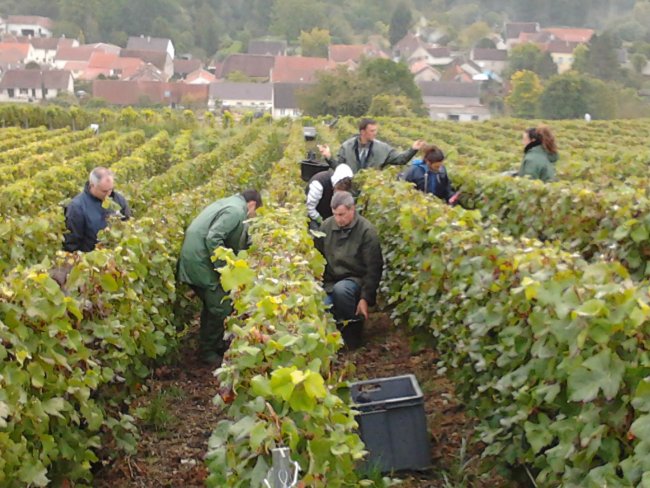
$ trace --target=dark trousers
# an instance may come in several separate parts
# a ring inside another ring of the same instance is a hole
[[[356,282],[350,279],[345,279],[336,283],[333,288],[332,292],[327,295],[325,302],[328,305],[332,305],[332,312],[337,323],[337,326],[341,332],[344,342],[348,347],[353,348],[359,347],[362,342],[363,317],[356,316],[356,310],[361,297],[361,288]]]
[[[199,347],[200,353],[203,358],[208,358],[216,354],[223,355],[227,348],[224,339],[224,321],[232,312],[232,306],[228,295],[220,285],[215,289],[192,286],[192,288],[202,301],[203,305],[200,318]]]

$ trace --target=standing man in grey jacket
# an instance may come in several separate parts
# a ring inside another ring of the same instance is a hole
[[[334,169],[341,164],[347,164],[355,174],[361,169],[370,168],[381,169],[389,165],[405,165],[425,143],[422,139],[414,141],[410,149],[400,153],[388,144],[377,139],[378,124],[374,119],[362,118],[359,124],[359,134],[345,141],[340,148],[336,160],[331,160],[331,152],[328,145],[319,145],[318,148],[322,155]]]

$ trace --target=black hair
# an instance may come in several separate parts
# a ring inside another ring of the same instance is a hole
[[[246,202],[255,201],[256,203],[257,208],[262,207],[263,204],[261,196],[257,190],[252,189],[248,189],[241,192],[241,196],[245,199]]]

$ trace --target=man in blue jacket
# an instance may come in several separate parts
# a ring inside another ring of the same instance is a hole
[[[73,198],[65,210],[65,218],[68,231],[64,236],[63,250],[70,252],[78,251],[87,252],[93,251],[97,243],[97,233],[106,227],[109,216],[116,216],[125,221],[131,217],[131,211],[125,198],[114,190],[114,174],[106,167],[96,167],[91,172],[88,180],[83,191]],[[111,199],[115,204],[115,209],[111,208]]]

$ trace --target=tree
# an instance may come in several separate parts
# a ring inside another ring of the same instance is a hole
[[[600,35],[594,35],[589,43],[589,48],[586,63],[586,72],[597,78],[605,80],[616,80],[621,78],[621,71],[620,64],[618,60],[617,49],[621,43],[611,34],[606,32]]]
[[[582,73],[586,73],[588,65],[589,49],[586,45],[580,43],[574,50],[573,54],[574,60],[572,65],[572,69]]]
[[[549,119],[559,119],[582,118],[584,114],[589,112],[589,108],[587,100],[587,92],[589,88],[589,84],[584,76],[571,71],[552,78],[539,98],[540,109],[539,113],[541,117]]]
[[[528,70],[521,70],[511,76],[512,91],[506,99],[506,103],[515,117],[526,118],[531,118],[535,117],[540,96],[543,91],[543,87],[537,74]]]
[[[374,96],[367,114],[375,117],[381,116],[392,117],[416,117],[416,113],[411,109],[412,101],[403,95],[395,96],[384,94]]]
[[[328,47],[331,42],[330,34],[328,30],[324,29],[314,28],[309,32],[301,31],[300,38],[301,51],[303,56],[321,57],[326,58],[328,57]]]
[[[395,95],[406,95],[412,102],[421,103],[421,93],[414,80],[413,76],[408,67],[405,63],[397,63],[388,59],[375,58],[364,60],[359,67],[359,75],[375,85],[375,94],[383,93]]]
[[[409,6],[403,2],[394,9],[389,26],[389,38],[391,46],[393,46],[407,34],[411,26],[412,20],[412,15]]]
[[[544,78],[557,74],[557,67],[553,61],[549,53],[543,51],[536,45],[532,43],[525,43],[513,47],[508,56],[509,64],[508,73],[513,73],[524,70],[532,71]]]
[[[480,21],[481,22],[476,22],[463,29],[459,34],[459,41],[463,47],[470,48],[474,47],[477,42],[482,39],[491,34],[492,30],[487,23]]]
[[[335,72],[322,72],[317,75],[319,81],[314,85],[296,94],[299,106],[304,114],[313,116],[324,115],[349,115],[358,117],[366,113],[371,103],[373,86],[365,79],[359,76],[357,72],[350,71],[344,66],[339,66]]]
[[[316,0],[275,0],[272,10],[272,21],[270,29],[274,33],[282,36],[288,40],[296,40],[302,30],[310,30],[314,28],[325,24],[324,4]]]
[[[252,80],[249,76],[242,72],[237,70],[233,70],[227,74],[226,79],[231,82],[251,82]]]
[[[632,55],[630,60],[634,68],[637,73],[641,73],[647,64],[647,59],[645,55],[641,53],[636,53]]]

